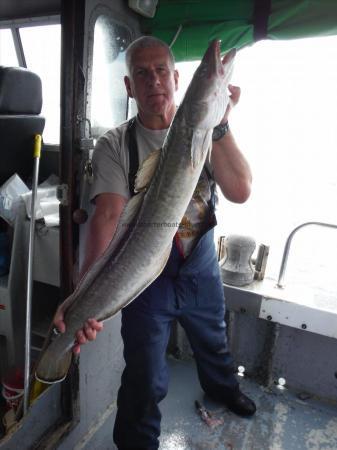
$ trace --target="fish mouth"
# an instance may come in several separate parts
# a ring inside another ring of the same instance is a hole
[[[203,57],[203,61],[207,62],[208,61],[212,61],[220,60],[220,45],[221,41],[219,39],[216,39],[212,40],[207,49]]]
[[[224,63],[230,63],[234,58],[236,54],[236,50],[237,49],[233,48],[227,52],[223,60],[221,58],[221,40],[215,38],[210,44],[201,62],[205,62],[209,68],[208,73],[211,76],[212,73],[216,73],[220,75],[224,75]]]

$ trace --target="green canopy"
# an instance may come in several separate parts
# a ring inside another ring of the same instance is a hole
[[[200,59],[210,40],[217,38],[222,40],[222,52],[233,47],[239,48],[253,43],[261,39],[289,39],[333,35],[337,34],[337,0],[181,0],[159,0],[156,14],[153,19],[143,19],[141,25],[143,33],[155,35],[170,44],[176,38],[172,47],[177,61]]]

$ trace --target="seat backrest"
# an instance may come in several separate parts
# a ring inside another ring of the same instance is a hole
[[[41,81],[38,75],[26,69],[18,67],[8,67],[0,66],[0,186],[16,172],[25,181],[32,172],[33,164],[33,152],[34,138],[35,134],[42,134],[44,128],[45,120],[40,114],[42,105],[42,88]]]

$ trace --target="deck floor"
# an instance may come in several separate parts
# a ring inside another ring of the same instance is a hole
[[[240,418],[226,409],[223,405],[214,403],[204,395],[200,387],[195,367],[194,360],[182,361],[169,358],[170,374],[169,394],[161,404],[161,409],[163,417],[160,450],[337,450],[337,406],[321,402],[312,398],[303,399],[286,389],[280,390],[275,387],[267,389],[244,377],[241,382],[242,390],[256,402],[257,408],[256,414],[250,418]],[[76,445],[78,449],[112,450],[116,448],[112,442],[112,432],[115,410],[110,414],[101,429],[82,445]],[[196,399],[212,413],[215,418],[221,419],[223,423],[211,429],[202,419],[195,408]],[[66,444],[61,448],[70,449]]]
[[[250,418],[241,418],[232,413],[222,405],[214,403],[205,396],[199,385],[195,366],[193,361],[178,361],[170,359],[170,385],[168,397],[160,404],[163,416],[160,450],[285,450],[337,450],[337,406],[324,403],[312,398],[302,399],[287,389],[279,390],[276,386],[271,389],[264,388],[245,378],[241,382],[242,390],[256,402],[257,408],[256,414]],[[195,399],[203,404],[215,417],[223,420],[223,424],[211,428],[202,420],[195,407]]]

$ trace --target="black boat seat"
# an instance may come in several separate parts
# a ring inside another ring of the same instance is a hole
[[[33,167],[33,154],[34,138],[35,134],[42,134],[46,120],[40,115],[42,104],[42,88],[41,81],[38,75],[26,69],[19,67],[10,67],[0,66],[0,156],[1,160],[0,169],[0,186],[16,172],[24,181],[32,173]]]

